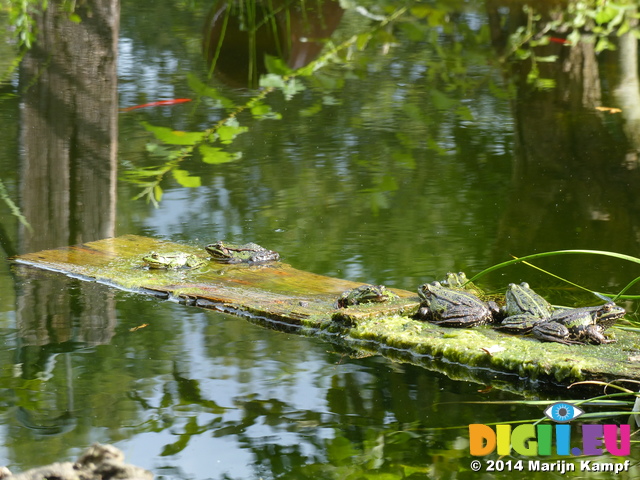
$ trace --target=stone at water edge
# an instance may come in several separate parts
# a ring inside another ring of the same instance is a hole
[[[111,479],[126,480],[151,480],[155,477],[151,472],[136,466],[124,464],[124,453],[112,445],[104,445],[96,443],[89,447],[78,459],[75,463],[69,462],[57,463],[33,469],[14,475],[5,467],[0,467],[0,480],[41,480],[46,479],[67,480],[107,480]]]

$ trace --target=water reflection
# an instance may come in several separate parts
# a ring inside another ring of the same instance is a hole
[[[237,144],[243,159],[224,166],[185,161],[185,168],[202,178],[202,188],[185,189],[168,180],[160,210],[128,200],[138,192],[121,183],[120,233],[134,232],[202,243],[225,237],[245,242],[255,240],[282,251],[288,261],[305,270],[411,289],[452,269],[476,271],[513,253],[582,246],[635,253],[638,247],[634,125],[633,37],[621,55],[596,55],[587,44],[574,53],[558,44],[545,46],[540,55],[560,54],[564,61],[544,66],[544,73],[557,81],[556,91],[532,92],[520,67],[508,73],[516,86],[511,105],[492,65],[496,55],[482,37],[484,4],[468,2],[471,13],[451,16],[437,9],[427,23],[417,7],[402,23],[383,32],[385,50],[365,50],[344,77],[338,67],[290,102],[270,99],[275,111],[284,112],[282,121],[240,118],[251,130]],[[438,428],[542,416],[539,410],[463,406],[459,401],[485,398],[478,382],[509,388],[490,372],[471,377],[466,367],[428,365],[447,373],[431,373],[418,366],[395,364],[379,357],[351,358],[350,351],[321,341],[260,329],[240,319],[139,298],[57,276],[20,279],[14,330],[4,336],[0,377],[3,446],[0,462],[25,467],[77,456],[73,450],[97,440],[121,444],[132,462],[178,478],[327,478],[377,474],[455,477],[461,465],[468,465],[465,431]],[[24,87],[22,194],[23,210],[36,231],[21,233],[20,252],[112,236],[115,222],[115,82],[112,70],[115,11],[82,23],[57,33],[71,50],[85,48],[79,33],[109,32],[97,42],[101,56],[88,55],[86,66],[44,42],[25,63],[21,80]],[[167,64],[148,92],[187,91],[184,73],[203,71],[200,49],[191,58],[167,44],[150,54],[132,40],[130,65]],[[308,32],[295,7],[290,9],[292,36],[283,35],[282,16],[256,11],[278,29],[253,33],[273,43],[254,51],[282,56],[292,68],[317,56],[318,43],[300,41]],[[185,109],[135,113],[174,128],[201,130],[219,119],[220,111],[203,102],[202,110],[190,117]],[[615,289],[625,274],[608,262],[556,263],[556,268],[582,279],[595,279]],[[179,2],[159,2],[148,9],[128,35],[144,34],[151,41]],[[146,154],[147,137],[133,116],[127,118],[125,164],[135,157],[156,165]],[[626,139],[616,118],[592,111],[616,84],[627,116]],[[511,22],[503,21],[505,2],[489,2],[493,38],[506,38],[501,25],[522,26],[513,7]],[[325,2],[327,21],[308,25],[319,36],[328,35],[343,18],[336,2]],[[209,45],[217,44],[222,19],[231,11],[227,2],[214,6],[207,32]],[[249,69],[229,65],[220,74],[233,84],[249,84]],[[201,44],[191,18],[187,14],[180,25],[182,45]],[[510,271],[495,284],[502,289],[520,274]],[[632,76],[615,79],[616,64]],[[249,50],[246,39],[228,45]],[[493,391],[491,399],[509,398],[510,394]],[[157,11],[163,14],[157,21],[142,21]],[[511,387],[533,387],[513,380]],[[239,36],[243,25],[230,24]]]
[[[20,208],[34,231],[21,227],[19,253],[89,241],[114,235],[115,223],[115,206],[117,134],[117,97],[116,52],[119,17],[119,2],[91,1],[78,6],[75,13],[82,19],[78,23],[70,21],[67,13],[55,3],[37,18],[38,37],[35,46],[29,50],[21,64],[19,86],[22,92],[21,135]]]
[[[205,24],[203,46],[205,57],[214,73],[227,84],[236,87],[256,87],[260,76],[268,72],[265,62],[266,55],[279,59],[291,69],[297,69],[306,65],[318,56],[326,41],[337,27],[344,11],[337,0],[326,0],[304,3],[289,0],[240,2],[221,0],[213,5]]]
[[[636,107],[637,94],[629,95],[637,86],[637,73],[630,73],[636,67],[637,39],[630,33],[620,37],[622,54],[604,53],[596,56],[596,41],[583,40],[568,48],[565,38],[532,48],[538,58],[558,58],[551,62],[541,62],[534,66],[531,61],[514,62],[509,72],[516,88],[512,105],[515,128],[513,168],[508,204],[501,216],[494,248],[496,260],[507,252],[521,255],[537,251],[571,248],[585,248],[634,253],[638,250],[638,203],[634,200],[640,181],[635,164],[636,143],[632,117]],[[502,16],[498,14],[498,2],[493,2],[493,42],[500,51],[505,45],[504,40],[518,28],[524,28],[529,18],[520,9],[512,9]],[[623,284],[627,276],[617,264],[596,260],[600,284]],[[554,32],[553,22],[558,20],[556,6],[550,7],[543,4],[536,7],[542,18],[539,29],[551,29],[551,36],[566,37],[567,31]],[[615,95],[624,111],[625,124],[621,125],[618,115],[612,116],[603,106],[615,106],[611,94]],[[548,89],[532,89],[531,76],[535,66],[537,75],[556,86]],[[577,276],[578,265],[563,261],[564,274]],[[507,32],[501,32],[497,24],[510,26]],[[627,139],[620,138],[623,131]],[[609,92],[602,89],[609,85]]]
[[[38,42],[25,56],[20,67],[19,87],[21,92],[20,143],[20,208],[32,228],[20,227],[17,247],[12,247],[17,253],[35,251],[113,236],[115,232],[116,210],[117,93],[116,56],[119,16],[119,2],[86,1],[74,11],[82,21],[73,23],[57,1],[37,17]],[[56,439],[74,437],[73,445],[87,445],[85,441],[78,441],[84,400],[75,388],[77,366],[71,354],[78,350],[109,343],[114,335],[115,319],[112,292],[93,293],[95,286],[70,280],[45,272],[15,271],[18,291],[16,306],[17,339],[14,347],[13,375],[6,378],[3,386],[12,387],[15,394],[14,407],[6,418],[9,431],[5,439],[15,459],[34,458],[32,466],[49,461],[57,461],[66,457],[69,449],[53,439],[44,452],[32,446],[34,438],[50,436]]]
[[[92,441],[119,442],[135,464],[184,478],[317,478],[337,469],[341,474],[375,471],[397,473],[408,465],[424,471],[428,454],[434,448],[445,449],[445,458],[465,457],[464,430],[437,430],[447,426],[484,421],[488,412],[469,408],[460,401],[483,398],[476,383],[455,382],[412,365],[390,364],[379,357],[352,358],[347,351],[318,340],[272,332],[233,317],[118,292],[115,315],[122,320],[109,343],[93,346],[80,341],[40,346],[8,345],[4,355],[13,355],[16,367],[0,371],[4,397],[12,400],[0,413],[8,431],[6,436],[12,461],[26,467],[75,455],[68,445],[84,445]],[[80,304],[100,298],[109,288],[97,285],[93,295],[84,292]],[[153,319],[147,327],[139,328],[139,318]],[[514,410],[513,414],[526,415],[527,411]],[[78,280],[69,280],[71,290]]]

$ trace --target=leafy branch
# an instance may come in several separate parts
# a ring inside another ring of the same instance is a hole
[[[595,53],[607,50],[615,50],[616,46],[611,40],[612,35],[620,36],[628,32],[640,37],[638,29],[634,27],[639,17],[635,3],[628,0],[622,0],[615,2],[592,0],[590,1],[572,1],[565,9],[554,11],[544,16],[533,7],[526,5],[522,8],[527,17],[527,22],[510,35],[509,47],[500,60],[503,64],[512,59],[531,61],[531,67],[527,77],[527,82],[539,89],[549,89],[555,86],[554,80],[540,77],[539,63],[554,62],[558,59],[558,55],[538,56],[534,48],[547,45],[553,41],[571,47],[581,43],[595,43]]]
[[[21,50],[30,49],[35,40],[37,33],[35,15],[44,10],[48,7],[48,0],[2,0],[8,12],[10,24],[15,28],[15,36]]]
[[[264,103],[265,98],[273,92],[281,91],[287,101],[306,88],[299,77],[308,77],[327,65],[340,62],[338,54],[355,45],[359,50],[363,50],[375,31],[379,30],[405,13],[407,8],[403,6],[384,19],[371,31],[353,35],[338,45],[330,48],[315,60],[302,68],[292,71],[278,58],[268,56],[265,60],[270,73],[260,79],[261,91],[242,105],[237,106],[230,100],[221,95],[215,88],[208,86],[191,74],[188,78],[189,85],[199,97],[209,97],[230,111],[227,116],[202,132],[189,132],[175,131],[169,128],[156,126],[143,122],[143,127],[152,134],[159,143],[148,143],[147,150],[150,154],[165,159],[162,166],[134,168],[126,172],[123,176],[130,182],[140,185],[143,189],[133,199],[144,198],[157,207],[163,196],[162,182],[170,173],[182,187],[200,187],[200,177],[191,176],[187,170],[180,169],[180,165],[197,152],[204,163],[219,164],[231,162],[241,158],[241,152],[231,153],[214,144],[230,145],[239,134],[246,132],[248,128],[239,124],[238,118],[244,111],[249,111],[255,120],[280,119],[282,115],[273,111],[270,106]]]
[[[32,227],[27,220],[21,213],[19,208],[13,201],[9,196],[5,186],[0,178],[0,198],[9,208],[11,212],[20,222],[23,225],[31,232],[33,232]]]
[[[203,162],[210,164],[220,164],[230,162],[242,158],[240,153],[235,154],[229,153],[219,147],[211,146],[214,142],[218,141],[222,144],[230,144],[236,136],[247,131],[247,127],[240,126],[237,120],[238,115],[249,108],[257,118],[277,118],[268,116],[270,108],[260,102],[276,87],[268,87],[243,105],[235,106],[229,114],[211,127],[202,132],[189,132],[175,131],[168,128],[155,126],[143,122],[144,128],[153,134],[162,144],[153,143],[147,144],[147,151],[153,155],[162,157],[166,160],[163,166],[137,168],[126,173],[125,178],[132,182],[140,185],[144,188],[134,199],[145,198],[156,207],[161,200],[163,191],[160,185],[167,174],[172,173],[177,182],[186,187],[200,187],[200,179],[189,175],[188,171],[179,169],[181,163],[192,156],[196,150],[201,156]],[[191,76],[189,82],[199,95],[220,99],[219,95],[216,90],[201,83],[195,77]],[[176,150],[163,145],[184,146]],[[226,105],[232,105],[229,101]]]

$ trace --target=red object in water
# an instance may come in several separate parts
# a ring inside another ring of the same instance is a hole
[[[565,44],[569,43],[568,40],[562,38],[556,37],[549,37],[549,41],[552,42],[561,44]]]
[[[184,98],[180,98],[178,99],[164,100],[143,104],[120,109],[121,112],[126,112],[137,109],[150,107],[161,106],[165,106],[178,104],[192,101],[192,99]]]

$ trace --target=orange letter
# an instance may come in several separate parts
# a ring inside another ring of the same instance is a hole
[[[469,424],[470,455],[475,456],[482,456],[487,455],[493,452],[496,446],[496,434],[489,426],[482,424]]]

